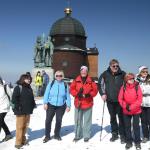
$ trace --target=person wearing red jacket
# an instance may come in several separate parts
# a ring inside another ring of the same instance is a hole
[[[129,73],[125,75],[124,84],[121,88],[119,94],[118,99],[120,104],[123,109],[125,127],[126,137],[126,144],[125,148],[128,149],[132,147],[133,138],[132,137],[131,128],[132,124],[131,123],[131,119],[133,119],[133,123],[134,139],[135,144],[136,148],[136,150],[140,150],[141,148],[140,142],[141,142],[140,136],[140,132],[139,119],[141,112],[142,96],[142,92],[140,87],[134,79],[135,78],[134,74],[130,73]]]
[[[97,95],[98,91],[98,89],[96,83],[92,81],[91,77],[88,74],[88,70],[87,66],[81,66],[80,71],[80,75],[71,83],[70,88],[70,92],[75,99],[74,98],[75,112],[75,136],[74,140],[75,142],[79,140],[83,137],[84,137],[84,142],[88,142],[90,138],[92,121],[92,111],[93,101],[93,97]]]

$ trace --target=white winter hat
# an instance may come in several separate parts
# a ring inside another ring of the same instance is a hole
[[[81,66],[80,71],[82,70],[86,70],[88,73],[88,67],[86,66]]]
[[[139,72],[140,74],[143,69],[148,69],[148,67],[144,66],[140,66],[139,68]]]

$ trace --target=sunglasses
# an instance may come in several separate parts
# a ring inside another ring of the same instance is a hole
[[[131,79],[127,79],[130,80],[134,80],[136,78],[129,78]]]
[[[56,77],[62,77],[62,75],[56,75]]]
[[[140,73],[148,73],[148,71],[143,71]]]
[[[114,65],[111,67],[116,68],[120,67],[118,66],[120,65]]]

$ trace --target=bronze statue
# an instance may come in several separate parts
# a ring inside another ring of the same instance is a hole
[[[48,35],[47,40],[44,45],[44,63],[46,67],[52,66],[52,58],[54,47],[53,43],[52,43],[50,35],[49,37]]]
[[[34,61],[34,66],[37,67],[43,67],[44,59],[43,58],[44,46],[43,48],[42,37],[40,36],[38,36],[36,41],[35,50],[34,48],[35,52]]]

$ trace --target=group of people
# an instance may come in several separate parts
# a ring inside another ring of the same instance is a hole
[[[10,108],[11,105],[13,110],[13,111],[16,116],[16,138],[15,147],[19,149],[22,146],[20,145],[25,145],[27,142],[25,134],[29,124],[30,118],[30,114],[32,114],[35,107],[36,106],[32,89],[30,85],[32,81],[32,78],[29,71],[26,73],[21,75],[19,80],[17,81],[17,85],[14,89],[13,92],[7,84],[4,84],[4,79],[3,81],[1,77],[0,80],[0,131],[2,127],[6,135],[4,139],[1,141],[7,141],[13,137],[10,132],[8,127],[5,122],[4,119]]]
[[[92,115],[93,97],[97,95],[98,89],[96,83],[92,81],[91,77],[88,76],[88,68],[85,66],[81,66],[80,71],[80,75],[71,83],[70,88],[70,90],[67,84],[63,81],[64,77],[64,73],[60,70],[56,71],[55,76],[55,80],[48,84],[44,96],[44,108],[46,111],[45,132],[45,137],[43,141],[43,143],[44,143],[48,142],[51,138],[50,134],[51,132],[51,126],[52,120],[55,114],[56,114],[56,122],[54,134],[54,139],[61,140],[60,133],[61,125],[63,116],[65,111],[69,112],[71,107],[71,102],[70,93],[75,99],[74,98],[75,112],[75,119],[74,117],[75,123],[75,136],[74,140],[75,142],[79,140],[83,137],[85,142],[89,142],[87,141],[89,140],[91,135]]]
[[[110,115],[110,120],[112,137],[109,140],[113,142],[118,139],[120,134],[120,139],[122,144],[126,142],[125,148],[130,149],[133,145],[133,141],[135,144],[135,146],[137,150],[141,150],[141,145],[140,124],[140,120],[141,118],[142,132],[143,134],[142,143],[146,143],[149,139],[150,125],[150,117],[149,113],[150,109],[150,76],[148,73],[148,67],[144,66],[139,67],[139,72],[137,76],[136,76],[132,73],[124,73],[119,66],[119,62],[115,59],[114,59],[110,61],[108,69],[102,73],[99,79],[99,91],[102,98],[107,104],[108,111]],[[117,115],[119,120],[117,123]],[[133,133],[132,133],[131,129],[133,128]]]
[[[62,140],[60,135],[61,127],[63,116],[65,112],[69,112],[71,108],[71,100],[70,93],[74,98],[75,113],[74,117],[75,127],[75,136],[73,141],[77,142],[79,140],[83,138],[84,142],[88,142],[91,136],[92,118],[93,99],[97,94],[99,92],[103,101],[107,104],[108,111],[110,116],[110,121],[112,137],[110,139],[111,142],[113,142],[120,138],[122,144],[126,143],[125,148],[128,149],[132,147],[134,142],[137,150],[141,150],[140,119],[141,120],[143,135],[142,142],[145,143],[149,140],[150,124],[150,76],[148,73],[148,67],[144,66],[140,66],[138,75],[136,76],[132,73],[126,73],[120,68],[119,63],[116,59],[112,59],[109,64],[108,69],[101,74],[98,81],[97,85],[88,74],[88,66],[81,66],[80,70],[80,74],[68,85],[64,80],[64,72],[61,70],[56,71],[54,75],[54,79],[45,86],[45,90],[43,100],[43,107],[46,112],[45,129],[45,136],[42,143],[45,143],[52,139],[51,132],[51,128],[53,117],[56,116],[56,120],[54,132],[54,139],[58,140]],[[36,106],[32,89],[30,85],[32,81],[31,75],[23,74],[20,78],[12,94],[9,94],[10,98],[15,106],[13,109],[14,113],[16,116],[16,140],[15,147],[20,148],[28,142],[25,135],[30,120],[30,116],[33,112],[33,110]],[[7,111],[1,112],[0,108],[0,119],[3,121],[0,121],[0,129],[3,128],[6,134],[5,141],[12,138],[11,134],[9,130],[4,121]],[[2,96],[6,96],[3,83],[0,87],[4,94],[0,96],[0,106],[2,103]],[[132,138],[132,133],[131,128],[133,128],[134,135]],[[9,103],[9,100],[6,101]]]
[[[49,75],[44,71],[46,70],[42,70],[42,72],[38,71],[35,77],[35,82],[34,80],[35,84],[35,95],[36,97],[40,97],[43,96],[46,89],[46,87],[49,82]]]

